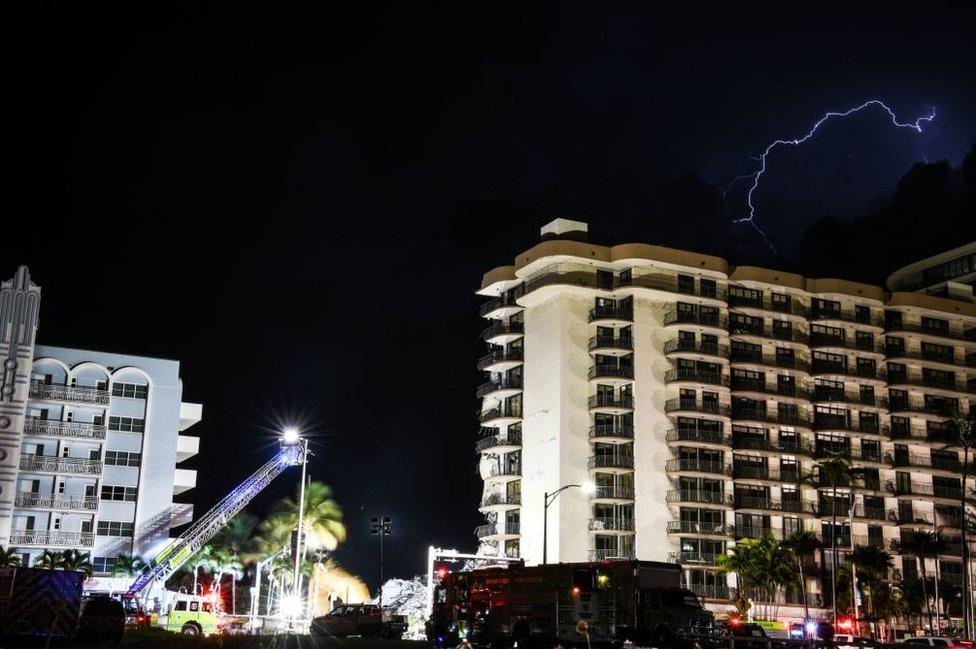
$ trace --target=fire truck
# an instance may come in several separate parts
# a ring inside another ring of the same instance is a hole
[[[440,646],[453,646],[463,638],[479,647],[498,648],[529,645],[551,647],[558,642],[565,647],[618,646],[629,639],[638,646],[714,649],[722,639],[715,630],[714,619],[691,591],[680,587],[681,568],[676,564],[636,561],[607,561],[601,562],[482,568],[467,572],[440,572],[442,582],[435,588],[433,613],[427,624],[429,639]]]

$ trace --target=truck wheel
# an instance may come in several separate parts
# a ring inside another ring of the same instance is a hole
[[[192,636],[196,636],[201,635],[201,630],[199,626],[193,623],[185,623],[180,632],[184,635]]]

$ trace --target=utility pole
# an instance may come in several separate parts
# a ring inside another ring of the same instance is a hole
[[[384,537],[390,535],[392,527],[392,520],[389,516],[371,518],[370,529],[371,535],[379,537],[380,567],[380,580],[378,601],[382,617],[382,590],[384,582]]]
[[[295,552],[294,572],[293,577],[292,592],[295,597],[300,596],[300,566],[302,555],[302,543],[304,531],[305,492],[308,449],[308,441],[304,438],[300,440],[302,447],[302,467],[297,528],[297,536]]]

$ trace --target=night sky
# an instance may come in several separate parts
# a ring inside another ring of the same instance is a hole
[[[370,515],[393,516],[387,575],[422,573],[428,543],[473,551],[480,485],[475,464],[477,359],[482,352],[476,288],[483,273],[536,242],[539,227],[556,216],[587,220],[595,242],[679,243],[713,250],[720,233],[704,227],[680,236],[662,217],[660,183],[693,171],[720,192],[733,176],[754,170],[754,156],[773,138],[800,136],[823,111],[884,98],[906,122],[936,107],[939,115],[923,135],[893,128],[878,111],[830,127],[803,149],[777,154],[757,198],[760,219],[780,253],[772,257],[748,225],[734,228],[740,259],[794,269],[793,251],[808,223],[821,216],[853,217],[879,200],[915,162],[946,159],[955,167],[976,140],[976,22],[973,11],[930,3],[872,9],[816,3],[787,16],[783,3],[749,13],[692,5],[685,14],[656,2],[600,13],[563,6],[480,5],[467,13],[458,3],[341,13],[336,3],[274,8],[34,2],[29,15],[7,16],[4,39],[7,173],[2,275],[26,263],[44,290],[40,342],[180,359],[186,400],[204,403],[204,420],[190,431],[202,438],[194,500],[199,514],[270,456],[275,428],[295,422],[311,435],[316,455],[310,473],[334,487],[351,533],[336,559],[375,585],[377,548],[367,529]],[[251,508],[258,513],[295,484],[283,478]],[[730,218],[743,214],[742,194],[733,190],[725,204]]]

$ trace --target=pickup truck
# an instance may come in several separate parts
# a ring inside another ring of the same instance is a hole
[[[310,626],[310,632],[314,641],[318,642],[330,638],[344,638],[354,636],[371,637],[399,638],[406,632],[407,624],[404,617],[381,610],[379,606],[368,604],[340,604],[329,613],[313,619]]]

